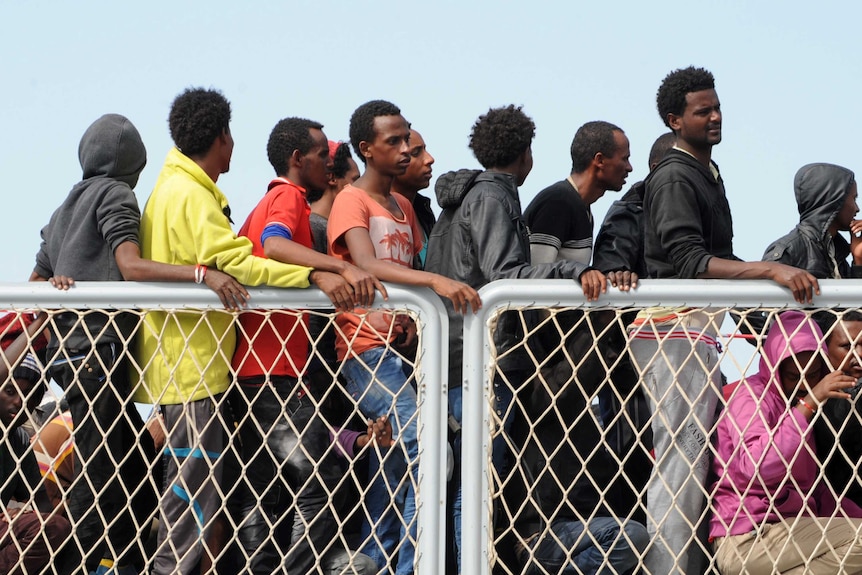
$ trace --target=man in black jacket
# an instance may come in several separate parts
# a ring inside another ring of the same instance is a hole
[[[857,186],[853,172],[840,166],[822,163],[804,165],[797,173],[794,180],[794,190],[801,221],[792,231],[774,242],[765,250],[763,261],[776,261],[806,270],[816,277],[823,279],[855,278],[862,277],[862,238],[858,237],[862,229],[862,221],[853,220],[859,210],[857,203]],[[850,243],[837,232],[851,230]],[[851,252],[853,257],[852,268],[846,261]]]
[[[535,132],[535,124],[519,107],[510,106],[490,110],[479,118],[472,128],[470,146],[485,171],[462,170],[445,174],[438,179],[435,189],[439,204],[444,210],[430,236],[426,270],[461,281],[477,289],[497,279],[530,278],[570,278],[580,281],[584,296],[589,300],[595,300],[605,291],[607,281],[604,275],[580,262],[564,261],[531,265],[528,231],[522,217],[518,188],[525,180],[533,165],[531,145]],[[506,431],[510,422],[508,414],[513,389],[518,389],[536,370],[524,347],[524,332],[518,312],[506,312],[499,317],[494,339],[498,358],[494,385],[497,415]],[[460,422],[463,339],[463,319],[445,299],[450,323],[449,401],[453,416]],[[495,469],[501,474],[503,470],[505,442],[501,434],[495,442],[493,452]],[[460,488],[454,502],[456,544],[460,549]],[[530,329],[529,312],[525,312],[525,319]]]
[[[694,545],[696,528],[704,521],[704,485],[708,469],[709,437],[718,400],[719,375],[717,335],[722,315],[689,308],[653,308],[641,311],[630,327],[631,353],[645,385],[654,414],[652,422],[656,464],[647,492],[650,531],[655,537],[644,562],[649,573],[692,575],[703,571],[705,543]],[[819,290],[816,278],[803,270],[772,262],[742,262],[733,254],[731,213],[718,167],[711,159],[712,148],[721,141],[722,114],[712,74],[705,69],[691,67],[670,72],[656,93],[659,116],[678,138],[676,144],[647,178],[644,207],[646,217],[645,260],[650,278],[681,278],[770,279],[791,290],[796,301],[810,303]]]
[[[593,266],[606,274],[616,271],[630,271],[641,277],[648,277],[644,255],[644,243],[643,200],[645,189],[645,181],[639,181],[632,185],[622,198],[613,202],[607,213],[596,238],[593,259]],[[650,173],[654,170],[667,153],[675,144],[676,137],[671,131],[656,139],[650,151],[648,161]]]

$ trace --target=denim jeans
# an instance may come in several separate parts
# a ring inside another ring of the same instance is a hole
[[[494,438],[492,444],[492,465],[502,482],[507,466],[507,447],[505,437],[510,431],[513,419],[510,410],[513,399],[513,390],[497,373],[493,381],[494,403],[494,409],[498,418],[502,423],[502,429]],[[452,480],[457,482],[451,508],[454,520],[454,543],[459,574],[461,563],[461,520],[462,500],[461,477],[456,475]],[[462,417],[463,413],[462,387],[451,387],[448,392],[449,412],[459,424],[463,423]],[[513,372],[507,375],[510,384],[517,386],[529,376],[525,373],[519,372]],[[453,446],[454,457],[460,462],[461,454],[461,439],[459,435]]]
[[[329,443],[328,431],[309,396],[300,393],[296,378],[272,376],[271,381],[260,385],[248,385],[240,381],[238,399],[232,402],[240,422],[239,433],[242,444],[241,450],[250,489],[240,504],[239,541],[250,557],[250,573],[265,574],[283,570],[289,573],[308,573],[336,534],[335,518],[329,505],[326,484],[334,485],[332,466],[320,465]],[[271,536],[274,527],[292,510],[293,514],[291,537],[284,561]]]
[[[373,419],[388,414],[396,442],[387,452],[383,452],[382,473],[376,450],[372,448],[369,460],[369,488],[364,500],[368,516],[363,525],[362,536],[366,543],[362,551],[374,560],[380,569],[388,568],[392,558],[397,554],[396,575],[407,575],[413,572],[414,554],[414,542],[416,537],[415,508],[415,485],[418,477],[417,394],[402,370],[402,361],[394,352],[380,346],[345,360],[342,372],[347,382],[347,390],[358,404],[364,416]]]
[[[595,517],[585,524],[575,519],[562,519],[554,521],[548,533],[535,539],[531,544],[532,558],[527,555],[526,575],[537,575],[541,573],[551,573],[557,575],[591,575],[599,573],[605,575],[630,573],[637,565],[640,556],[649,543],[649,536],[644,525],[634,521],[626,521],[621,529],[621,520],[611,517]]]

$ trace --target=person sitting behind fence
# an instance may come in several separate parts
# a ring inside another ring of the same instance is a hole
[[[846,390],[853,397],[854,401],[829,401],[822,407],[820,416],[814,420],[814,430],[818,456],[823,466],[826,480],[833,492],[844,496],[862,507],[862,479],[857,471],[858,462],[862,459],[862,404],[856,400],[862,387],[862,312],[855,310],[845,310],[838,319],[832,310],[814,313],[814,318],[824,331],[827,350],[827,358],[832,369],[839,370],[855,379],[855,384]]]
[[[50,563],[71,533],[71,525],[63,516],[52,512],[52,506],[40,484],[39,468],[30,446],[29,436],[21,427],[26,417],[24,409],[38,404],[45,390],[42,378],[42,369],[35,355],[28,352],[22,359],[6,357],[0,364],[0,375],[5,383],[0,391],[0,427],[3,437],[0,449],[0,497],[3,501],[0,516],[0,573],[37,573]],[[24,507],[10,508],[8,503],[13,499],[24,504]],[[29,503],[32,499],[40,511],[33,510]],[[11,364],[16,366],[10,372],[7,367]],[[21,334],[26,341],[27,334]]]
[[[43,414],[39,415],[39,408],[35,409],[34,417],[36,425],[31,441],[41,474],[45,479],[44,485],[49,498],[55,508],[60,507],[69,495],[76,466],[73,419],[66,403],[62,401],[51,408],[45,409]],[[160,415],[156,414],[146,422],[146,429],[157,453],[161,453],[165,442],[164,422]],[[150,463],[154,466],[153,477],[161,478],[160,458]]]
[[[716,553],[716,562],[722,574],[787,572],[802,568],[807,573],[862,573],[862,508],[848,500],[838,501],[820,479],[811,420],[824,401],[845,401],[850,395],[842,391],[854,383],[853,378],[839,371],[829,372],[823,356],[826,350],[820,328],[801,311],[790,311],[781,314],[769,330],[762,354],[758,373],[744,379],[731,396],[719,419],[715,433],[716,453],[712,466],[714,477],[710,538]]]

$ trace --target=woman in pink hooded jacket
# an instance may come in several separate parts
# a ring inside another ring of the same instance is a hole
[[[826,350],[820,328],[801,311],[782,313],[770,329],[763,349],[758,373],[743,380],[733,393],[718,422],[715,436],[716,454],[712,466],[714,477],[710,538],[716,553],[716,562],[722,574],[820,573],[832,575],[839,573],[862,573],[862,509],[848,500],[840,501],[820,479],[811,421],[820,405],[827,400],[842,401],[850,398],[844,391],[856,382],[839,371],[828,373],[824,359]]]

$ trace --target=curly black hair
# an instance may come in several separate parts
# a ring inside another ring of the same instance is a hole
[[[335,152],[332,156],[333,162],[333,168],[330,173],[337,178],[344,178],[350,167],[349,161],[352,157],[350,151],[350,145],[345,142],[339,142]],[[306,198],[309,203],[317,202],[324,194],[324,190],[307,189],[306,194]]]
[[[670,113],[680,117],[684,112],[686,105],[686,94],[715,88],[715,82],[712,73],[705,69],[691,66],[686,68],[674,70],[665,77],[657,92],[657,107],[659,115],[666,126],[670,127],[667,117]]]
[[[596,154],[600,153],[608,157],[613,156],[617,151],[617,146],[614,137],[614,131],[624,132],[619,126],[603,121],[592,121],[586,123],[578,129],[573,139],[570,149],[573,173],[582,173],[589,167]]]
[[[230,103],[220,91],[214,89],[188,88],[176,97],[172,104],[168,120],[171,137],[178,149],[188,156],[194,156],[206,153],[221,134],[228,132],[231,115]]]
[[[299,151],[301,155],[307,154],[313,146],[314,142],[310,134],[310,130],[323,128],[322,124],[311,120],[295,117],[281,119],[272,130],[268,140],[267,153],[269,161],[278,176],[285,176],[288,171],[290,157],[295,149]]]
[[[349,128],[349,135],[351,144],[356,154],[364,164],[366,161],[360,150],[360,141],[372,142],[375,136],[374,125],[375,118],[381,116],[391,116],[398,115],[402,112],[396,105],[384,100],[373,100],[363,104],[356,109],[350,119]]]
[[[488,109],[487,113],[479,117],[472,127],[469,145],[479,163],[487,169],[509,166],[530,146],[535,134],[535,125],[531,118],[524,113],[521,106],[510,105],[506,107]]]
[[[337,178],[344,178],[350,167],[349,160],[352,158],[349,144],[345,142],[339,143],[333,156],[333,163],[332,174]]]

